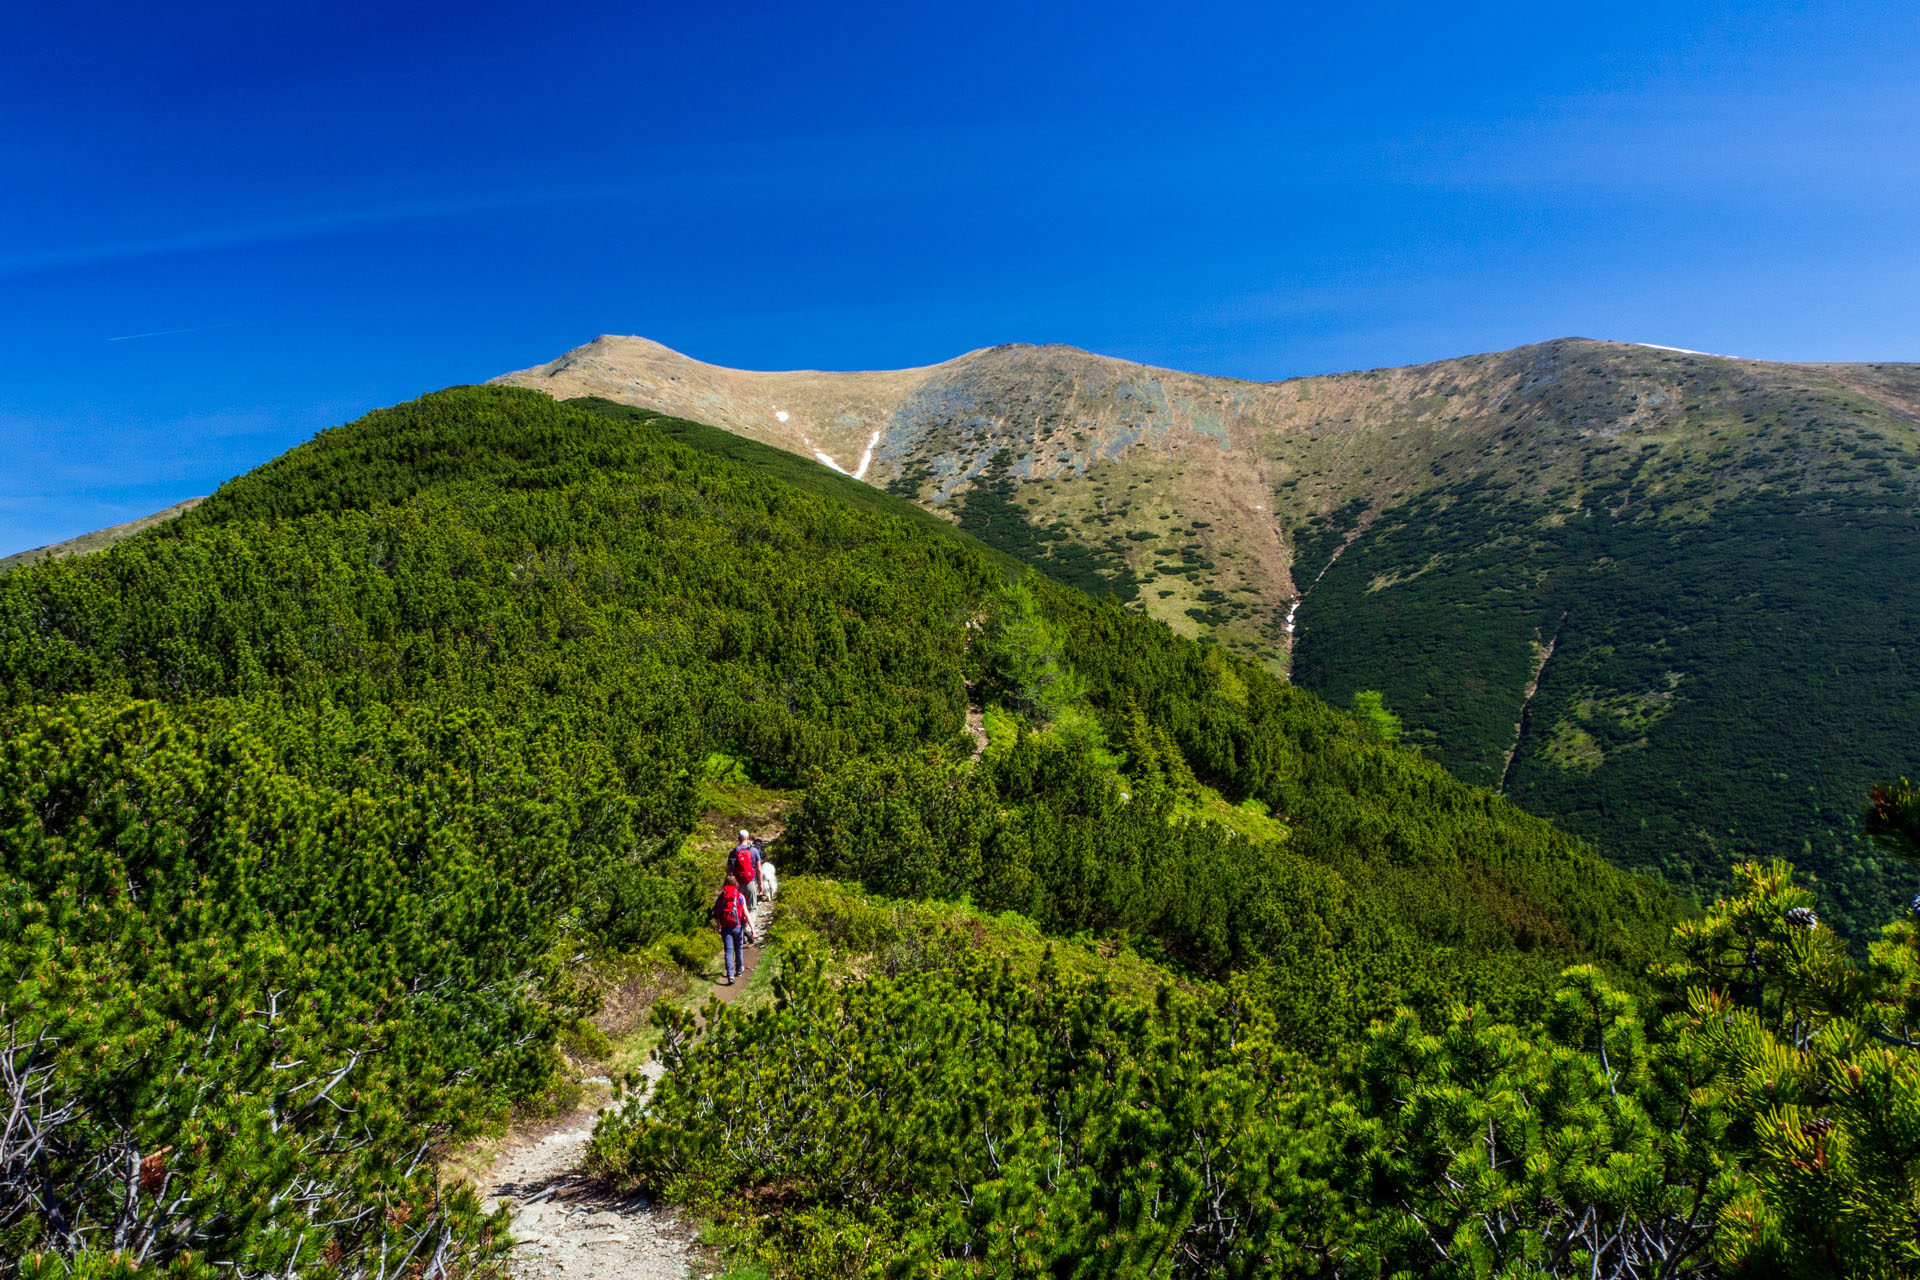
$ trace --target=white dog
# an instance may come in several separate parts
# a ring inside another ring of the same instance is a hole
[[[763,856],[759,866],[758,885],[758,894],[762,899],[770,900],[778,895],[778,875],[774,865]]]

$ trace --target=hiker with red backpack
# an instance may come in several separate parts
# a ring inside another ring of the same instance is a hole
[[[733,985],[736,975],[744,975],[744,943],[752,938],[752,910],[736,875],[728,873],[712,908],[712,915],[718,927],[723,947],[724,985]]]
[[[770,901],[777,893],[777,882],[776,869],[767,856],[766,847],[763,841],[752,838],[744,828],[738,832],[740,845],[751,845],[755,855],[756,877],[753,887],[756,909],[760,901]]]
[[[726,867],[727,873],[735,878],[745,897],[749,913],[757,909],[758,886],[761,856],[746,830],[742,829],[735,847],[729,854]]]

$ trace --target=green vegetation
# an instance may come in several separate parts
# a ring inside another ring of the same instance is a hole
[[[1876,785],[1871,791],[1864,821],[1868,835],[1881,847],[1910,862],[1920,861],[1920,801],[1908,780],[1903,777],[1897,783]]]
[[[1360,690],[1355,693],[1352,700],[1352,710],[1357,719],[1372,730],[1383,742],[1395,743],[1401,739],[1402,727],[1399,717],[1385,707],[1382,695],[1376,690]]]
[[[1039,725],[1052,725],[1067,717],[1085,695],[1084,684],[1066,663],[1059,629],[1045,614],[1029,580],[1009,582],[994,594],[986,619],[982,653],[984,664],[1004,706],[1033,718]]]
[[[1920,612],[1920,534],[1909,511],[1877,505],[1764,496],[1724,502],[1705,520],[1663,519],[1651,465],[1589,487],[1581,511],[1570,514],[1507,497],[1486,478],[1449,486],[1385,512],[1334,562],[1301,615],[1295,678],[1332,701],[1377,689],[1404,719],[1408,737],[1465,780],[1504,787],[1515,801],[1592,840],[1615,858],[1705,898],[1725,889],[1734,862],[1791,853],[1841,931],[1864,940],[1920,882],[1873,851],[1857,823],[1857,799],[1873,778],[1898,774],[1911,750],[1920,692],[1911,682],[1912,621]]]
[[[1181,639],[1111,602],[1096,602],[1032,580],[997,592],[980,653],[991,683],[1008,633],[1022,662],[1084,692],[1082,704],[1056,706],[1051,730],[1020,733],[972,766],[947,753],[876,754],[813,774],[787,832],[794,866],[898,896],[967,899],[993,911],[1015,910],[1056,931],[1111,930],[1202,974],[1255,971],[1288,1036],[1301,1047],[1320,1047],[1360,1029],[1393,998],[1429,1003],[1468,993],[1504,1008],[1534,1007],[1569,955],[1596,956],[1631,974],[1654,953],[1671,911],[1663,896],[1620,876],[1547,825],[1457,783],[1441,769],[1388,747],[1349,718],[1258,670]],[[1035,595],[1051,593],[1055,622],[1027,632],[997,618],[1029,619]],[[1248,804],[1233,820],[1208,819],[1202,785],[1218,805]],[[1274,840],[1266,813],[1284,820],[1285,842]],[[999,683],[1015,693],[1028,684],[1018,676]]]
[[[837,978],[877,973],[891,975],[947,968],[970,957],[987,956],[1028,980],[1044,972],[1104,983],[1149,999],[1163,984],[1196,991],[1201,983],[1140,952],[1119,935],[1064,935],[1046,931],[1028,917],[1012,912],[989,913],[974,905],[934,900],[888,898],[868,893],[858,886],[800,874],[782,883],[779,932],[787,949],[811,949],[816,956],[831,958],[830,972]]]
[[[581,1004],[549,954],[568,911],[633,913],[622,931],[673,911],[673,881],[626,881],[607,862],[632,835],[630,807],[606,787],[604,755],[560,728],[523,737],[472,713],[383,712],[294,714],[266,704],[210,703],[179,711],[97,695],[14,713],[0,735],[0,851],[4,851],[4,1055],[12,1120],[0,1170],[0,1227],[12,1258],[35,1246],[69,1250],[88,1240],[163,1260],[191,1255],[277,1269],[340,1255],[374,1268],[457,1247],[484,1248],[501,1230],[464,1191],[441,1197],[427,1150],[469,1132],[543,1086],[552,1072],[552,1042]]]
[[[872,486],[810,459],[701,423],[675,418],[595,396],[573,398],[567,404],[615,421],[634,424],[703,453],[737,462],[758,474],[779,480],[813,495],[830,498],[871,514],[906,520],[926,530],[952,535],[953,525],[909,502],[894,500]],[[997,554],[983,542],[974,544],[989,557]],[[1009,566],[1020,564],[1014,557],[1000,557]]]
[[[1560,832],[1265,671],[1103,600],[1030,576],[870,488],[853,504],[772,475],[694,428],[488,386],[440,393],[337,429],[223,488],[192,513],[96,555],[19,569],[0,579],[0,991],[15,1112],[53,1143],[0,1148],[0,1235],[19,1275],[107,1269],[116,1248],[153,1274],[446,1274],[497,1260],[505,1226],[438,1175],[442,1152],[552,1090],[563,1051],[598,1056],[585,969],[646,951],[697,966],[715,853],[689,836],[703,813],[785,815],[789,904],[810,952],[695,1040],[689,1011],[662,1013],[659,1048],[673,1067],[647,1120],[626,1112],[597,1141],[606,1169],[725,1219],[773,1274],[1046,1269],[1079,1255],[1116,1274],[1436,1269],[1414,1218],[1445,1181],[1401,1155],[1459,1148],[1455,1126],[1522,1105],[1551,1152],[1588,1142],[1592,1160],[1503,1173],[1442,1206],[1464,1240],[1510,1203],[1561,1205],[1512,1228],[1516,1259],[1627,1203],[1663,1232],[1695,1194],[1711,1216],[1791,1204],[1743,1136],[1711,1156],[1664,1110],[1671,1020],[1709,969],[1659,984],[1675,903]],[[1861,972],[1828,955],[1832,1025],[1888,1027],[1898,947]],[[1637,1028],[1588,1049],[1574,1005]],[[1874,820],[1896,842],[1911,796],[1888,790]],[[963,732],[970,686],[984,702],[985,752]],[[1611,1063],[1644,1037],[1649,1084]],[[1813,1239],[1783,1216],[1767,1240]],[[1397,1087],[1438,1091],[1409,1111]]]
[[[958,503],[958,528],[1013,559],[1041,569],[1056,580],[1095,595],[1112,595],[1130,601],[1138,595],[1139,581],[1126,560],[1127,537],[1117,533],[1106,536],[1098,544],[1072,535],[1064,525],[1038,525],[1016,499],[1018,482],[1011,469],[1011,457],[1004,450],[993,457]]]
[[[1172,374],[1055,348],[984,352],[906,399],[889,435],[897,487],[1043,572],[1091,591],[1117,594],[1173,627],[1293,678],[1338,706],[1371,689],[1401,718],[1407,744],[1584,838],[1619,864],[1655,873],[1701,902],[1724,890],[1736,862],[1791,855],[1839,928],[1864,947],[1889,909],[1920,888],[1920,876],[1889,866],[1860,834],[1854,804],[1869,785],[1904,768],[1920,705],[1913,619],[1920,615],[1920,365],[1776,365],[1572,338],[1425,366],[1253,384]],[[1292,644],[1285,632],[1289,591],[1300,598]]]
[[[1641,1001],[1588,965],[1567,969],[1543,1017],[1512,1024],[1463,1003],[1432,1020],[1403,1009],[1326,1064],[1291,1053],[1244,981],[1194,985],[1131,957],[1116,965],[1078,945],[1045,946],[1002,918],[807,888],[796,914],[817,942],[785,967],[774,1003],[746,1015],[717,1009],[707,1037],[664,1044],[669,1070],[643,1111],[633,1104],[601,1123],[594,1158],[611,1177],[721,1219],[768,1270],[784,1275],[1429,1276],[1764,1275],[1907,1277],[1919,1275],[1920,1060],[1908,1040],[1920,1017],[1920,926],[1891,924],[1861,970],[1778,864],[1740,869],[1741,895],[1676,933],[1679,955]]]
[[[123,1247],[157,1265],[186,1260],[302,1274],[478,1259],[503,1244],[500,1222],[436,1187],[434,1152],[544,1091],[585,1000],[558,957],[639,947],[696,925],[709,885],[680,846],[695,817],[710,756],[726,751],[777,780],[879,748],[952,742],[961,728],[965,614],[1005,573],[946,532],[808,495],[648,431],[519,391],[469,388],[369,416],[228,485],[189,516],[95,556],[31,566],[0,578],[0,737],[5,1043],[18,1106],[45,1143],[6,1147],[0,1184],[58,1189],[0,1201],[9,1254]]]

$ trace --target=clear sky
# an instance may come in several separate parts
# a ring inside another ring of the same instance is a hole
[[[702,359],[742,367],[863,368],[927,363],[1000,341],[1062,342],[1153,363],[1261,379],[1425,360],[1574,334],[1786,359],[1920,360],[1920,3],[1886,2],[1517,4],[785,4],[193,3],[10,6],[0,16],[9,65],[0,80],[0,555],[144,514],[196,493],[366,409],[548,359],[602,332],[642,333]]]

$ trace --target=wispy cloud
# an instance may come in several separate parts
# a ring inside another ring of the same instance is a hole
[[[223,322],[212,324],[112,336],[105,338],[109,342],[118,342],[195,333],[235,326],[236,322]]]
[[[576,191],[541,191],[486,195],[455,201],[406,202],[280,217],[270,217],[202,228],[174,235],[45,248],[0,255],[0,279],[106,263],[315,238],[365,228],[552,203],[578,198]]]

